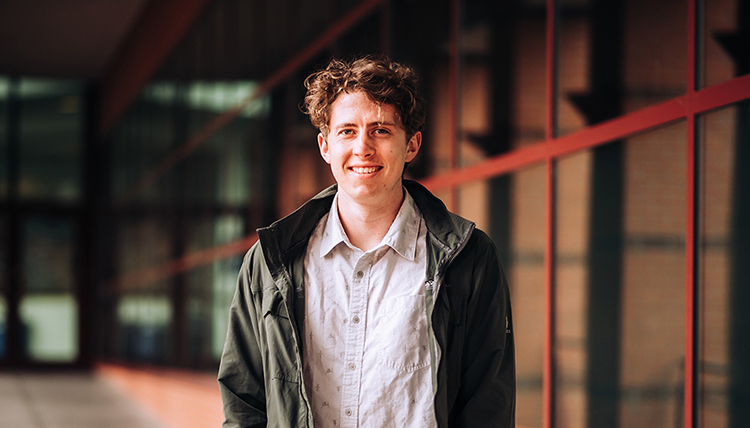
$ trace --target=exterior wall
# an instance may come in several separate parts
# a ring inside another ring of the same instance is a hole
[[[686,318],[689,215],[692,209],[687,200],[692,175],[690,145],[692,112],[643,128],[624,120],[615,138],[560,152],[555,147],[598,138],[597,133],[631,114],[666,110],[665,104],[688,93],[688,0],[655,2],[643,0],[560,2],[554,101],[548,103],[547,22],[541,2],[466,2],[436,2],[430,10],[408,2],[353,2],[338,15],[351,26],[331,37],[315,55],[301,56],[295,72],[273,80],[286,72],[284,59],[303,52],[312,29],[285,35],[284,52],[276,52],[264,76],[275,85],[267,93],[270,107],[263,115],[229,132],[220,131],[185,161],[190,168],[175,167],[136,200],[150,205],[164,200],[171,190],[204,195],[223,216],[194,219],[182,199],[168,201],[188,218],[168,231],[151,217],[142,223],[124,221],[116,258],[121,276],[154,265],[166,272],[172,259],[189,266],[148,283],[112,292],[133,307],[156,308],[165,313],[166,356],[178,354],[179,336],[191,335],[190,365],[209,367],[216,360],[224,325],[219,321],[232,294],[232,274],[244,248],[201,265],[188,264],[190,254],[225,250],[224,244],[250,238],[254,229],[287,214],[333,181],[328,167],[318,154],[315,131],[297,109],[302,96],[301,78],[332,55],[343,57],[369,52],[392,52],[395,59],[416,67],[429,103],[428,123],[419,159],[406,173],[424,182],[456,212],[474,221],[494,238],[510,282],[515,321],[518,386],[517,423],[521,427],[684,426],[685,388],[690,386],[686,336],[692,321]],[[698,426],[730,427],[728,367],[732,364],[731,304],[736,163],[734,157],[742,117],[728,100],[723,109],[699,117],[699,259]],[[114,167],[115,195],[126,189],[162,158],[223,113],[189,113],[186,128],[168,128],[161,122],[180,123],[173,117],[157,121],[154,109],[122,122],[115,151],[128,161]],[[713,36],[715,32],[736,30],[737,1],[706,2],[702,86],[733,82],[735,63]],[[191,37],[199,52],[232,37]],[[376,4],[368,13],[348,22],[346,12],[363,4]],[[275,16],[292,4],[280,1],[266,12]],[[551,330],[547,322],[547,303],[553,303]],[[602,9],[611,4],[621,9],[612,16]],[[548,181],[547,159],[554,163],[552,180]],[[552,200],[547,199],[547,182],[553,182]],[[146,294],[152,301],[138,300],[130,294]],[[117,344],[118,356],[133,349]],[[307,2],[292,17],[302,19]],[[182,63],[178,58],[168,61],[172,70]],[[326,2],[328,10],[336,12],[335,2]],[[554,123],[547,122],[551,110],[556,114]],[[230,184],[248,180],[246,188]],[[552,231],[546,220],[552,209]]]

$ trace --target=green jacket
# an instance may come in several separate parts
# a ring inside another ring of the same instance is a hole
[[[423,215],[427,228],[426,306],[431,336],[431,365],[436,416],[438,427],[513,427],[515,423],[515,366],[510,303],[507,284],[493,244],[486,234],[474,228],[474,224],[447,211],[443,203],[418,183],[404,180],[404,185]],[[301,331],[304,319],[304,259],[308,240],[318,221],[329,211],[337,188],[335,184],[316,196],[290,215],[258,231],[259,240],[246,255],[239,274],[237,290],[231,305],[229,327],[218,376],[225,416],[224,427],[313,427],[313,420],[302,374]]]

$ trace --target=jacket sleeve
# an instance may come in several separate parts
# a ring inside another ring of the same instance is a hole
[[[237,288],[231,306],[227,336],[219,368],[218,381],[222,398],[225,419],[222,426],[228,428],[265,427],[267,423],[266,410],[266,399],[264,378],[262,341],[259,340],[262,320],[260,287],[253,287],[253,281],[259,281],[253,275],[262,275],[260,263],[256,260],[263,254],[257,243],[246,255],[239,273]]]
[[[483,232],[476,230],[472,239],[474,245],[469,255],[473,258],[470,292],[466,302],[461,378],[451,421],[453,427],[487,427],[510,428],[515,426],[515,358],[510,300],[508,286],[493,243]]]

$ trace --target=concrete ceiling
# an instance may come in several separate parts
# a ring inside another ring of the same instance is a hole
[[[127,34],[148,0],[0,0],[0,74],[93,79],[101,76],[123,37]]]

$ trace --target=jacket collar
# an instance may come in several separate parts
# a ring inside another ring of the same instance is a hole
[[[264,254],[271,273],[275,276],[281,271],[288,254],[302,245],[306,245],[309,238],[317,223],[330,209],[338,186],[334,184],[311,199],[294,212],[266,227],[257,230]],[[414,200],[423,217],[430,237],[445,252],[455,252],[474,227],[473,223],[449,212],[442,201],[436,197],[420,184],[410,180],[404,180],[403,184]]]

